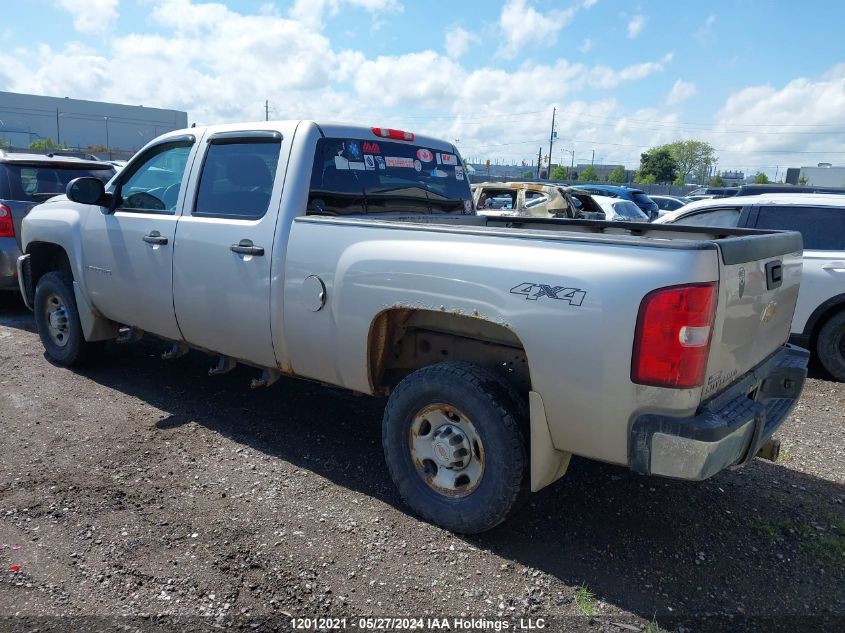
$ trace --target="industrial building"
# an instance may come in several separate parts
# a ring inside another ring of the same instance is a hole
[[[58,145],[65,145],[70,148],[86,150],[103,158],[127,158],[153,138],[168,131],[187,127],[187,113],[183,111],[64,98],[41,96],[0,91],[0,144],[14,147],[27,148],[38,139],[50,139]]]
[[[845,187],[845,166],[834,166],[830,163],[818,163],[817,166],[805,166],[798,168],[788,168],[785,182],[796,185],[801,184],[810,186],[829,187]]]

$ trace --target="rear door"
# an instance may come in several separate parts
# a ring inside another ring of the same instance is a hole
[[[174,314],[172,290],[172,272],[174,241],[179,208],[185,196],[185,177],[195,152],[195,136],[185,135],[166,139],[147,149],[126,167],[115,184],[116,207],[111,214],[105,208],[85,214],[85,229],[82,233],[85,282],[92,300],[97,309],[111,319],[169,339],[181,339]]]
[[[809,318],[817,307],[832,297],[845,293],[845,207],[775,206],[759,206],[755,228],[800,231],[804,237],[803,270],[800,292],[793,325],[793,333],[802,333]]]
[[[259,130],[220,132],[206,138],[201,170],[192,183],[193,196],[186,206],[177,228],[174,270],[174,305],[179,326],[186,341],[193,345],[262,366],[276,366],[270,323],[270,290],[273,240],[286,164],[294,131],[292,126],[284,135],[278,131]]]

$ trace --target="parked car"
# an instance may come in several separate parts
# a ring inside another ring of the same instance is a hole
[[[604,218],[603,210],[593,201],[590,194],[578,188],[530,182],[509,182],[505,183],[480,183],[472,185],[474,205],[481,215],[510,215],[519,216],[600,219]]]
[[[822,193],[842,195],[845,194],[845,187],[825,187],[806,185],[797,185],[773,183],[767,184],[745,184],[738,187],[737,196],[744,196],[777,193]]]
[[[625,186],[605,185],[598,185],[590,184],[581,186],[580,188],[594,195],[605,196],[629,200],[635,203],[647,216],[650,220],[657,219],[659,210],[657,205],[644,191]]]
[[[169,133],[151,142],[105,187],[99,178],[77,178],[66,193],[38,206],[24,219],[20,284],[48,358],[60,365],[79,364],[99,341],[151,334],[171,342],[166,358],[177,358],[193,347],[219,355],[211,374],[227,372],[240,362],[261,369],[252,386],[267,386],[285,374],[388,398],[381,429],[387,466],[403,500],[425,519],[459,532],[481,532],[501,522],[528,488],[537,491],[563,475],[573,454],[627,466],[640,473],[698,481],[751,460],[789,413],[803,389],[808,352],[785,344],[800,280],[800,234],[690,229],[677,239],[678,227],[476,215],[461,159],[452,143],[399,130],[296,121],[200,127]],[[742,295],[735,292],[741,269],[778,271],[777,285],[749,274]],[[166,170],[170,181],[147,177],[151,170]]]
[[[827,370],[839,381],[845,381],[845,198],[830,194],[767,194],[697,202],[659,219],[659,223],[691,225],[701,227],[738,227],[801,231],[804,241],[802,282],[791,330],[793,341],[812,350]]]
[[[648,195],[658,206],[658,217],[664,216],[667,212],[676,210],[693,201],[686,197],[663,195]]]
[[[693,201],[704,199],[711,199],[735,196],[739,192],[739,187],[701,187],[690,192],[684,197],[686,197]]]
[[[33,206],[52,196],[64,193],[68,182],[82,176],[92,176],[106,182],[116,173],[112,166],[98,161],[81,160],[73,157],[61,157],[38,154],[11,152],[0,150],[0,291],[18,291],[18,281],[15,262],[20,255],[20,226],[23,218]]]
[[[648,222],[649,218],[635,203],[629,200],[604,196],[593,195],[593,198],[599,205],[605,213],[606,220],[610,221],[633,222]]]

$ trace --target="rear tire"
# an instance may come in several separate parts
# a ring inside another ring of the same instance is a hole
[[[816,345],[816,351],[820,361],[827,371],[838,381],[845,382],[845,311],[841,311],[826,321],[819,333]]]
[[[422,518],[454,532],[470,534],[489,530],[504,520],[528,486],[528,454],[525,437],[520,428],[525,409],[504,380],[491,370],[467,362],[446,362],[420,369],[402,380],[390,396],[383,419],[383,443],[387,466],[403,500]]]
[[[66,272],[52,271],[42,276],[38,282],[34,298],[34,314],[37,330],[48,357],[57,364],[64,366],[71,366],[80,364],[89,359],[94,351],[99,348],[99,344],[86,342],[83,335],[73,288],[72,277]]]

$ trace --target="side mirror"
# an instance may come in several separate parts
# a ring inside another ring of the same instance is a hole
[[[83,204],[105,206],[109,206],[111,197],[105,191],[105,186],[103,182],[97,178],[93,177],[81,177],[73,180],[67,185],[66,194],[71,201]]]

